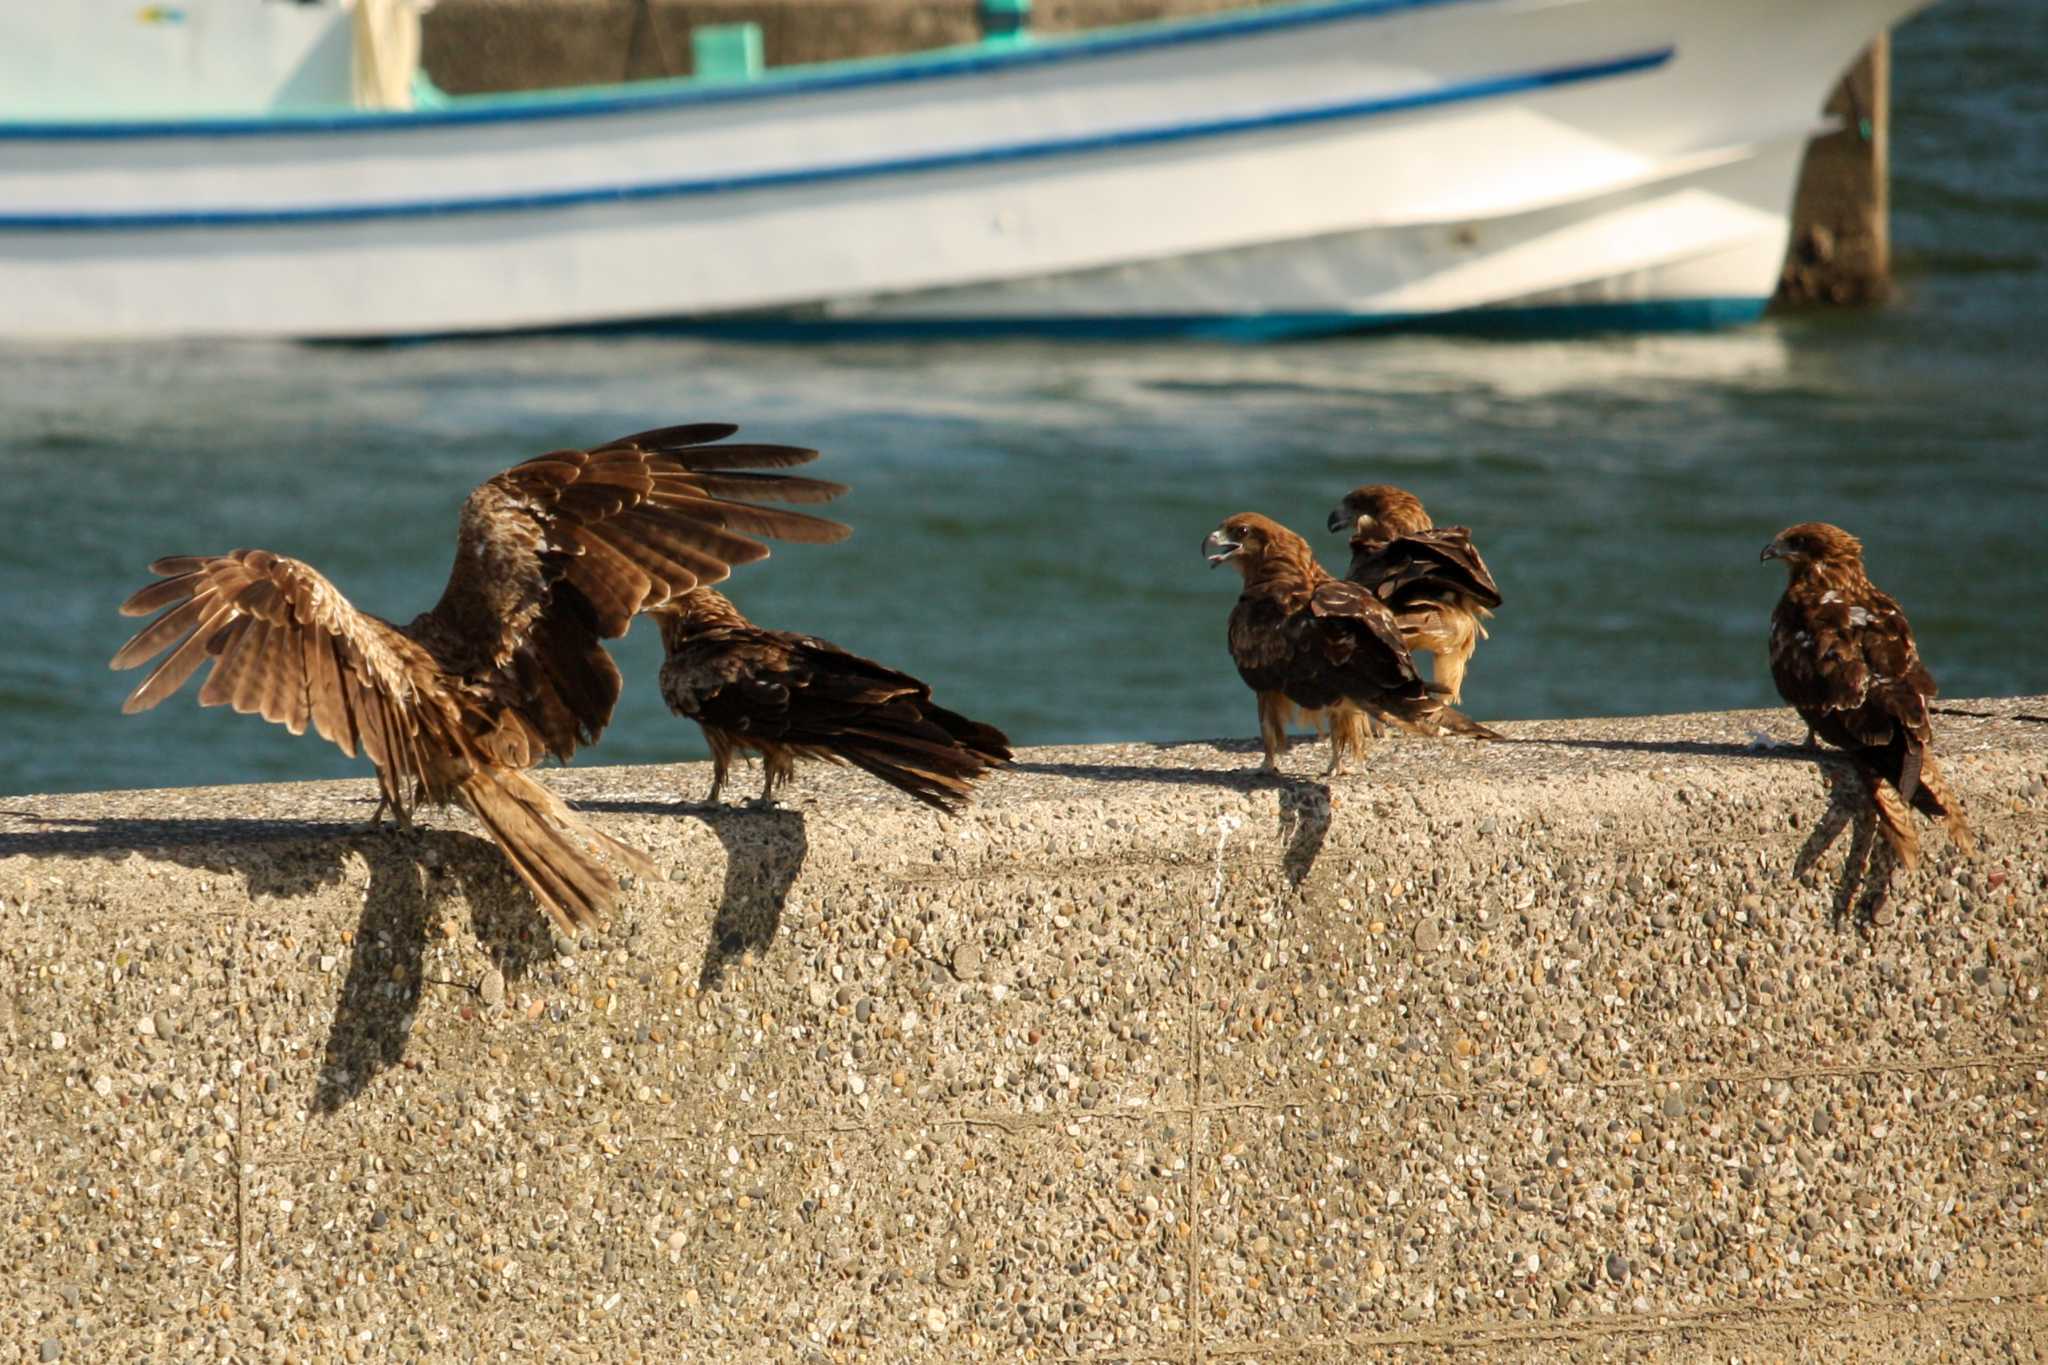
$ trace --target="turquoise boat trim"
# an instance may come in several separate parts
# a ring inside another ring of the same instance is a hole
[[[272,116],[142,120],[97,120],[0,123],[0,140],[66,140],[240,137],[437,129],[451,126],[644,113],[683,106],[820,94],[906,83],[1009,72],[1354,20],[1372,20],[1423,9],[1484,4],[1493,0],[1319,0],[1215,17],[1138,24],[1019,44],[961,46],[895,57],[773,68],[754,80],[726,85],[684,79],[452,98],[446,106],[406,111],[281,112]]]
[[[1665,48],[1568,66],[1553,67],[1410,92],[1203,121],[1172,124],[833,165],[511,195],[268,208],[88,213],[0,213],[0,232],[121,231],[266,227],[557,210],[596,204],[621,204],[935,172],[1065,156],[1098,154],[1125,149],[1379,117],[1619,77],[1660,67],[1671,60],[1675,49]]]
[[[1440,312],[1356,313],[1335,311],[1250,314],[1060,315],[930,319],[859,319],[767,314],[648,319],[481,333],[449,332],[363,339],[339,338],[315,339],[319,344],[364,345],[428,343],[445,340],[544,335],[686,335],[741,342],[920,341],[1005,338],[1113,342],[1153,340],[1259,343],[1364,334],[1426,334],[1518,339],[1622,333],[1711,331],[1753,323],[1765,313],[1767,296],[1706,296],[1689,298],[1551,305],[1491,306]]]

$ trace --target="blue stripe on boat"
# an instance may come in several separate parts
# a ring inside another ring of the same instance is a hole
[[[150,212],[0,214],[0,231],[79,231],[253,227],[552,210],[594,204],[627,203],[921,173],[1129,148],[1375,117],[1617,77],[1663,66],[1675,51],[1666,47],[1626,56],[1452,84],[1414,92],[1191,123],[1172,124],[912,156],[785,170],[748,172],[694,179],[472,198],[297,206],[266,209],[216,209]]]
[[[876,319],[759,315],[622,321],[535,329],[553,335],[679,334],[748,342],[888,341],[1013,337],[1083,341],[1178,340],[1264,342],[1365,333],[1420,333],[1512,338],[1585,335],[1600,332],[1702,331],[1752,323],[1762,315],[1769,300],[1763,296],[1711,296],[1705,297],[1595,303],[1485,307],[1426,313],[1309,312],[1256,314],[1060,315],[910,319]],[[342,339],[344,345],[455,339],[461,333],[437,333],[361,342]]]
[[[1072,37],[1037,40],[1027,46],[953,49],[869,63],[834,63],[831,71],[771,70],[749,83],[721,86],[685,81],[646,82],[646,91],[616,87],[499,96],[466,96],[454,107],[407,111],[366,111],[174,120],[0,123],[0,140],[77,140],[139,138],[212,138],[417,129],[638,113],[683,106],[787,97],[1018,70],[1352,20],[1368,20],[1406,11],[1475,3],[1479,0],[1331,0],[1219,17],[1151,23]]]

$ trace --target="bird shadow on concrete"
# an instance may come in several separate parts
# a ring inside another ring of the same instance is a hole
[[[1288,842],[1281,861],[1291,887],[1298,888],[1308,877],[1327,837],[1332,817],[1331,789],[1326,781],[1284,772],[1275,775],[1254,767],[1228,771],[1205,769],[1139,767],[1131,765],[1052,763],[1016,763],[1014,770],[1089,780],[1138,781],[1175,785],[1208,785],[1249,792],[1266,787],[1278,788],[1280,833]],[[1245,747],[1252,753],[1262,752],[1255,743]]]
[[[1079,780],[1144,782],[1168,785],[1203,785],[1245,790],[1251,790],[1270,780],[1255,769],[1226,770],[1197,768],[1179,768],[1108,764],[1016,762],[1006,766],[1008,771],[1074,778]]]
[[[1715,742],[1692,740],[1629,740],[1506,736],[1494,743],[1516,746],[1547,746],[1621,752],[1662,753],[1731,759],[1797,760],[1806,762],[1825,761],[1832,752],[1809,747],[1790,745],[1764,745],[1741,742]]]
[[[1832,903],[1832,922],[1838,927],[1851,922],[1867,927],[1874,924],[1888,902],[1898,858],[1878,835],[1877,812],[1865,778],[1852,768],[1821,764],[1819,769],[1828,794],[1828,806],[1794,860],[1793,876],[1804,881],[1815,875],[1821,861],[1846,828],[1852,834]]]
[[[1874,923],[1887,904],[1897,859],[1888,846],[1876,837],[1876,810],[1863,778],[1848,758],[1833,749],[1804,745],[1758,745],[1681,740],[1667,741],[1512,738],[1504,742],[1608,750],[1674,753],[1738,759],[1790,760],[1810,765],[1819,772],[1830,799],[1822,819],[1795,857],[1793,876],[1806,880],[1846,827],[1854,830],[1834,899],[1832,919],[1838,926],[1851,920],[1866,925]]]
[[[0,817],[34,826],[0,834],[0,858],[16,855],[85,855],[120,861],[137,852],[213,873],[242,877],[250,897],[295,895],[339,881],[352,836],[365,835],[363,826],[331,822],[301,824],[253,819],[112,818],[94,819],[47,817],[26,806],[0,809]]]
[[[793,883],[801,871],[808,849],[804,817],[798,811],[771,809],[752,812],[749,821],[721,818],[707,821],[726,851],[725,878],[699,970],[699,989],[718,990],[730,964],[746,955],[765,953],[777,934]],[[743,845],[737,837],[743,827],[748,835]]]
[[[1010,770],[1089,780],[1147,782],[1168,785],[1209,785],[1248,792],[1273,785],[1287,790],[1309,779],[1285,772],[1276,775],[1263,770],[1257,761],[1263,757],[1262,745],[1256,740],[1224,740],[1152,741],[1148,747],[1162,752],[1185,748],[1205,748],[1228,754],[1244,754],[1249,761],[1242,767],[1228,769],[1111,764],[1018,762],[1007,766]],[[1319,735],[1305,734],[1291,736],[1291,749],[1318,741]]]
[[[349,960],[324,1046],[311,1104],[313,1114],[331,1116],[364,1091],[378,1074],[402,1062],[424,986],[422,966],[429,921],[425,870],[412,859],[371,858],[369,887],[350,944]]]
[[[35,822],[37,828],[0,834],[0,858],[16,853],[88,855],[119,861],[137,853],[242,881],[247,899],[300,897],[344,881],[350,856],[360,854],[370,874],[315,1086],[312,1112],[331,1115],[364,1090],[377,1074],[402,1061],[422,991],[428,983],[474,991],[469,983],[426,982],[422,967],[433,908],[452,893],[468,905],[477,942],[509,982],[556,955],[545,917],[492,843],[472,833],[417,825],[408,831],[334,822],[299,824],[268,820],[175,818],[76,820],[45,818],[30,809],[0,809],[0,816]]]
[[[468,908],[471,931],[477,943],[509,985],[559,956],[548,919],[492,842],[468,832],[417,827],[371,834],[359,848],[369,865],[370,880],[350,947],[350,958],[324,1049],[312,1104],[314,1115],[332,1115],[361,1094],[380,1073],[402,1063],[425,988],[430,985],[475,994],[477,983],[436,980],[425,976],[425,949],[437,927],[435,909],[452,892]]]
[[[1297,781],[1284,789],[1280,796],[1280,831],[1287,841],[1282,857],[1282,867],[1290,888],[1298,890],[1310,875],[1327,837],[1332,817],[1331,789],[1326,783]]]
[[[2048,724],[2048,715],[2036,715],[2028,713],[2001,714],[1976,710],[1955,706],[1930,706],[1929,714],[1998,721],[2011,721],[2035,724]]]
[[[724,881],[697,978],[700,989],[718,989],[730,964],[746,955],[765,953],[776,936],[792,888],[809,852],[804,813],[788,808],[612,800],[577,801],[578,809],[666,816],[695,816],[720,840],[726,855]]]

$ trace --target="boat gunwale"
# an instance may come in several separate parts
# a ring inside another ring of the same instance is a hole
[[[1033,161],[1399,115],[1511,96],[1543,92],[1659,70],[1674,60],[1676,48],[1667,46],[1587,62],[1540,68],[1394,94],[1201,121],[1150,125],[1066,137],[929,152],[917,155],[818,166],[720,174],[696,179],[578,187],[461,199],[435,199],[252,208],[216,208],[87,213],[0,213],[0,234],[31,232],[89,232],[274,227],[411,218],[441,218],[568,209],[604,204],[626,204],[972,168],[1018,161]]]
[[[187,138],[230,138],[366,132],[414,132],[460,126],[641,114],[675,108],[807,96],[898,84],[995,74],[1354,20],[1376,20],[1419,10],[1473,6],[1518,7],[1528,0],[1302,0],[1250,10],[1124,25],[1015,43],[958,45],[892,56],[771,68],[745,81],[712,82],[686,77],[641,82],[451,96],[445,106],[408,110],[285,111],[255,116],[200,115],[189,118],[0,121],[0,141],[70,141]],[[1586,0],[1547,0],[1575,5]]]

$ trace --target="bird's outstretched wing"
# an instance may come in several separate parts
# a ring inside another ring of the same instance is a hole
[[[113,656],[110,667],[126,670],[170,651],[124,702],[124,714],[150,709],[179,689],[201,666],[213,665],[198,695],[201,706],[226,704],[303,734],[309,725],[352,757],[360,746],[376,765],[385,795],[406,807],[414,781],[428,780],[433,770],[422,748],[423,737],[456,723],[464,702],[441,684],[432,660],[421,647],[389,623],[354,608],[330,582],[304,562],[261,550],[238,550],[220,556],[163,558],[150,565],[161,580],[136,592],[120,608],[126,616],[160,613]]]
[[[301,561],[255,549],[219,556],[165,558],[151,566],[163,578],[131,596],[121,609],[128,616],[161,612],[112,657],[114,669],[134,667],[170,651],[123,705],[128,714],[155,707],[210,661],[212,668],[198,694],[201,705],[226,704],[303,733],[308,725],[353,757],[359,745],[376,766],[381,793],[401,814],[411,809],[416,795],[465,806],[483,822],[513,867],[565,934],[600,923],[610,912],[618,883],[607,859],[651,876],[652,860],[597,830],[521,771],[539,757],[483,693],[443,674],[426,648],[389,623],[354,608],[325,578]]]
[[[461,514],[456,560],[440,602],[409,627],[453,673],[491,681],[500,699],[534,728],[542,748],[564,759],[597,737],[609,720],[621,688],[620,674],[599,642],[624,635],[635,615],[770,553],[758,537],[817,543],[841,540],[851,531],[843,524],[751,500],[822,503],[846,491],[837,483],[772,472],[816,459],[812,449],[770,444],[712,445],[737,429],[727,424],[700,424],[645,431],[590,450],[562,450],[530,459],[485,482],[470,495]]]

